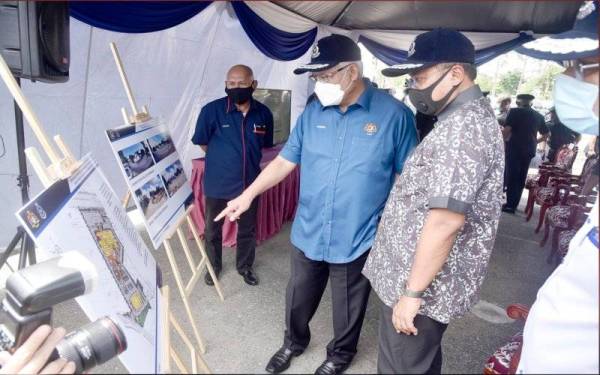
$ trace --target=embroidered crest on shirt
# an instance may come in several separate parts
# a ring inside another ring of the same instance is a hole
[[[266,133],[267,128],[266,125],[262,125],[258,124],[255,123],[253,132],[256,134],[263,135],[267,134]]]
[[[376,133],[378,129],[376,124],[371,122],[366,124],[365,125],[363,129],[367,135],[372,135]]]

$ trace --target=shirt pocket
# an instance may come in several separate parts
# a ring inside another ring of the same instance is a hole
[[[350,159],[349,168],[354,171],[366,174],[379,174],[383,172],[385,167],[386,161],[384,157],[384,150],[385,146],[383,141],[378,138],[359,136],[354,136],[351,141]]]

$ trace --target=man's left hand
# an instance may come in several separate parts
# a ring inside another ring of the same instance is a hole
[[[418,335],[418,331],[414,324],[414,319],[421,305],[422,299],[420,298],[414,298],[403,296],[402,295],[396,304],[393,309],[392,322],[398,333]]]

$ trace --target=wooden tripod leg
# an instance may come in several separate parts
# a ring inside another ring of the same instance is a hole
[[[163,243],[165,247],[169,261],[171,265],[176,282],[189,320],[193,330],[194,335],[202,353],[206,353],[206,348],[197,328],[196,323],[191,310],[186,292],[186,289],[181,277],[173,252],[172,248],[168,240],[165,240]]]
[[[170,338],[170,326],[169,322],[170,312],[169,298],[170,298],[169,290],[169,286],[164,285],[161,289],[160,297],[161,303],[161,321],[164,325],[160,327],[162,336],[161,339],[162,350],[161,355],[161,369],[162,373],[166,374],[171,373],[170,364],[171,341]]]
[[[170,319],[170,323],[172,324],[176,331],[180,336],[184,343],[190,351],[191,358],[192,364],[192,369],[193,373],[198,373],[198,364],[200,364],[204,373],[209,374],[211,373],[206,363],[203,359],[195,350],[192,344],[187,336],[174,316],[171,313]]]
[[[28,147],[30,148],[25,149],[25,153],[29,161],[33,167],[43,186],[46,188],[52,185],[53,181],[53,177],[49,175],[47,170],[45,166],[37,149],[33,147]]]
[[[195,225],[192,220],[189,212],[186,217],[188,225],[193,235],[195,241],[200,252],[202,257],[202,261],[205,261],[207,269],[212,278],[213,282],[221,301],[224,301],[224,296],[221,288],[220,283],[217,278],[213,268],[209,260],[207,255],[203,244],[197,232]]]

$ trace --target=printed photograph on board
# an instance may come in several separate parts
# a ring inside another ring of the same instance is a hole
[[[176,162],[168,166],[161,174],[165,186],[170,197],[172,197],[187,181],[181,162],[178,159]]]
[[[166,133],[160,133],[151,137],[147,140],[151,150],[153,156],[156,163],[160,162],[162,160],[171,154],[176,151],[175,147],[170,136]]]
[[[133,179],[134,178],[153,166],[154,162],[151,155],[150,150],[146,142],[140,142],[132,145],[119,151],[118,152],[119,158],[129,179]]]
[[[145,183],[138,189],[135,192],[136,197],[142,209],[144,215],[148,220],[160,207],[168,201],[168,197],[160,177],[159,176],[155,176]]]

